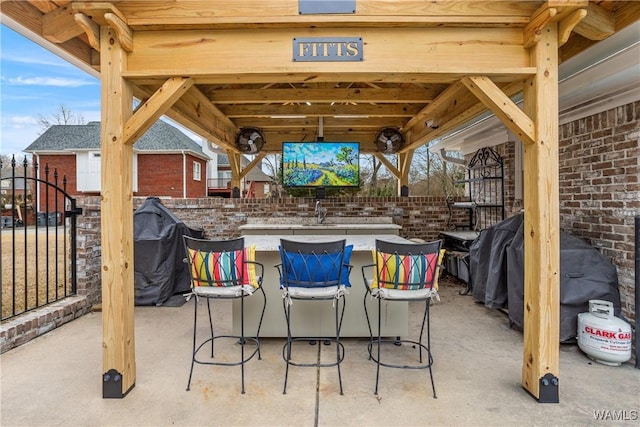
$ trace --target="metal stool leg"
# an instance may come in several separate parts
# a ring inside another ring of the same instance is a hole
[[[340,394],[343,395],[343,390],[341,374],[341,355],[340,336],[340,332],[342,320],[341,318],[339,322],[339,315],[338,315],[340,303],[340,297],[336,299],[335,311],[336,341],[336,355],[338,375],[340,390]],[[343,301],[343,309],[345,304],[345,301]]]
[[[431,300],[429,298],[427,301],[426,313],[427,329],[427,347],[429,362],[428,360],[429,366],[429,370],[434,398],[437,398],[435,387],[432,370],[433,360],[431,351],[430,330],[430,304]]]
[[[197,298],[194,298],[194,317],[193,338],[192,359],[189,377],[187,386],[186,391],[190,391],[190,384],[193,372],[194,364],[195,364],[196,342],[197,317]]]
[[[378,331],[377,344],[376,377],[376,382],[374,394],[377,395],[378,393],[379,378],[380,368],[381,346],[381,300],[382,299],[378,298]]]
[[[286,361],[285,379],[284,383],[283,394],[286,394],[287,382],[288,378],[288,374],[291,358],[291,354],[292,348],[291,350],[292,342],[291,336],[290,317],[290,307],[287,303],[287,299],[283,297],[283,303],[285,314],[286,321],[287,325],[287,337],[285,363]]]

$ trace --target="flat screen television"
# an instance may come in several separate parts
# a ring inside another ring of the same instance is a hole
[[[282,149],[282,161],[283,183],[284,187],[292,188],[303,187],[359,187],[359,142],[321,142],[283,142]]]

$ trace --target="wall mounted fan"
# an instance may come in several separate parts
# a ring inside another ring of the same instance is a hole
[[[236,138],[236,144],[238,148],[242,153],[247,154],[257,154],[262,148],[265,143],[264,135],[259,129],[255,128],[242,128]]]
[[[402,147],[404,143],[404,139],[401,133],[398,129],[394,128],[382,128],[377,134],[375,138],[375,143],[378,150],[379,151],[384,154],[394,154]]]

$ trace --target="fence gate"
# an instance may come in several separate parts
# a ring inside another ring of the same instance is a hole
[[[26,157],[20,167],[13,156],[9,165],[3,165],[0,159],[1,178],[2,218],[0,233],[1,307],[1,320],[5,320],[76,294],[76,215],[82,214],[82,210],[76,207],[76,199],[69,196],[66,190],[67,181],[65,176],[59,186],[57,169],[50,176],[48,164],[44,169],[43,179],[39,177],[38,165],[35,159],[31,167]]]

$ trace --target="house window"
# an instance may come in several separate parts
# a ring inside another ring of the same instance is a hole
[[[196,181],[201,181],[201,165],[199,162],[195,161],[193,163],[193,180]]]

